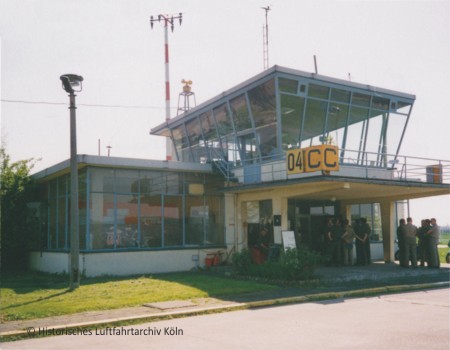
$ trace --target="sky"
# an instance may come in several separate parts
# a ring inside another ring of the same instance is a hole
[[[83,89],[77,96],[77,133],[79,154],[99,154],[106,155],[110,146],[110,156],[156,159],[165,159],[165,138],[149,135],[149,130],[165,121],[164,28],[157,22],[151,30],[150,16],[183,14],[182,24],[176,23],[173,32],[169,32],[169,45],[172,116],[176,114],[182,78],[192,80],[197,104],[217,95],[263,71],[263,28],[266,13],[261,7],[271,6],[268,16],[269,32],[269,66],[277,65],[309,72],[314,72],[314,54],[317,59],[319,74],[417,95],[400,155],[450,160],[448,141],[450,130],[448,103],[450,99],[450,48],[448,15],[450,11],[450,1],[304,0],[184,0],[0,0],[0,97],[1,141],[14,161],[32,158],[37,160],[34,171],[41,170],[70,157],[68,96],[62,89],[59,77],[63,74],[72,73],[84,76]],[[435,216],[441,225],[450,224],[450,195],[411,201],[411,214],[417,223],[422,218]]]

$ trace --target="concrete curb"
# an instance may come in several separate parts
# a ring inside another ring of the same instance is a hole
[[[199,307],[188,310],[174,310],[146,315],[119,317],[108,319],[85,322],[64,324],[55,326],[48,327],[54,330],[69,329],[117,324],[128,322],[138,321],[141,323],[174,318],[178,318],[211,313],[217,313],[229,311],[267,307],[309,302],[329,300],[335,299],[361,297],[418,290],[450,287],[450,281],[441,282],[407,285],[388,286],[353,290],[337,292],[329,292],[281,298],[277,298],[240,303],[228,303],[224,305],[205,307]],[[20,338],[26,336],[32,337],[33,335],[29,333],[29,329],[21,329],[12,331],[0,332],[0,337],[4,340],[10,338]]]

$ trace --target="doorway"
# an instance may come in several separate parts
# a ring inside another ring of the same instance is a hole
[[[315,251],[322,252],[324,248],[324,232],[326,223],[328,218],[334,216],[337,211],[335,203],[326,201],[313,201],[303,200],[296,198],[288,199],[288,211],[289,229],[295,232],[297,247],[306,247]]]

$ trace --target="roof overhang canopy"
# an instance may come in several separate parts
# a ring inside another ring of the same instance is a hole
[[[318,200],[325,201],[336,200],[346,204],[369,203],[389,201],[397,201],[450,194],[450,185],[446,184],[435,184],[416,182],[388,181],[373,179],[360,179],[340,177],[321,176],[304,179],[275,182],[269,184],[265,183],[224,188],[225,192],[241,193],[269,191],[285,192],[289,194],[289,198],[301,198],[307,200]]]

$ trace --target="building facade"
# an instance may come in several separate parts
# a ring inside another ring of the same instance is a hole
[[[170,138],[173,144],[173,161],[163,162],[103,157],[80,156],[80,245],[82,252],[81,263],[87,275],[147,273],[185,270],[204,265],[206,255],[215,253],[224,259],[234,252],[253,245],[262,226],[269,228],[271,243],[282,244],[283,231],[294,231],[297,245],[304,245],[316,250],[322,250],[324,220],[330,216],[354,219],[366,217],[372,227],[373,256],[388,261],[393,261],[396,222],[399,203],[411,199],[449,193],[449,161],[401,156],[400,151],[415,99],[413,95],[275,66],[261,74],[152,129],[150,133]],[[49,270],[49,265],[61,271],[62,261],[45,263],[46,259],[66,259],[69,244],[68,205],[68,162],[35,174],[42,186],[43,205],[40,235],[40,251],[32,252],[32,264],[36,269]],[[125,261],[126,267],[114,267],[120,261]]]

